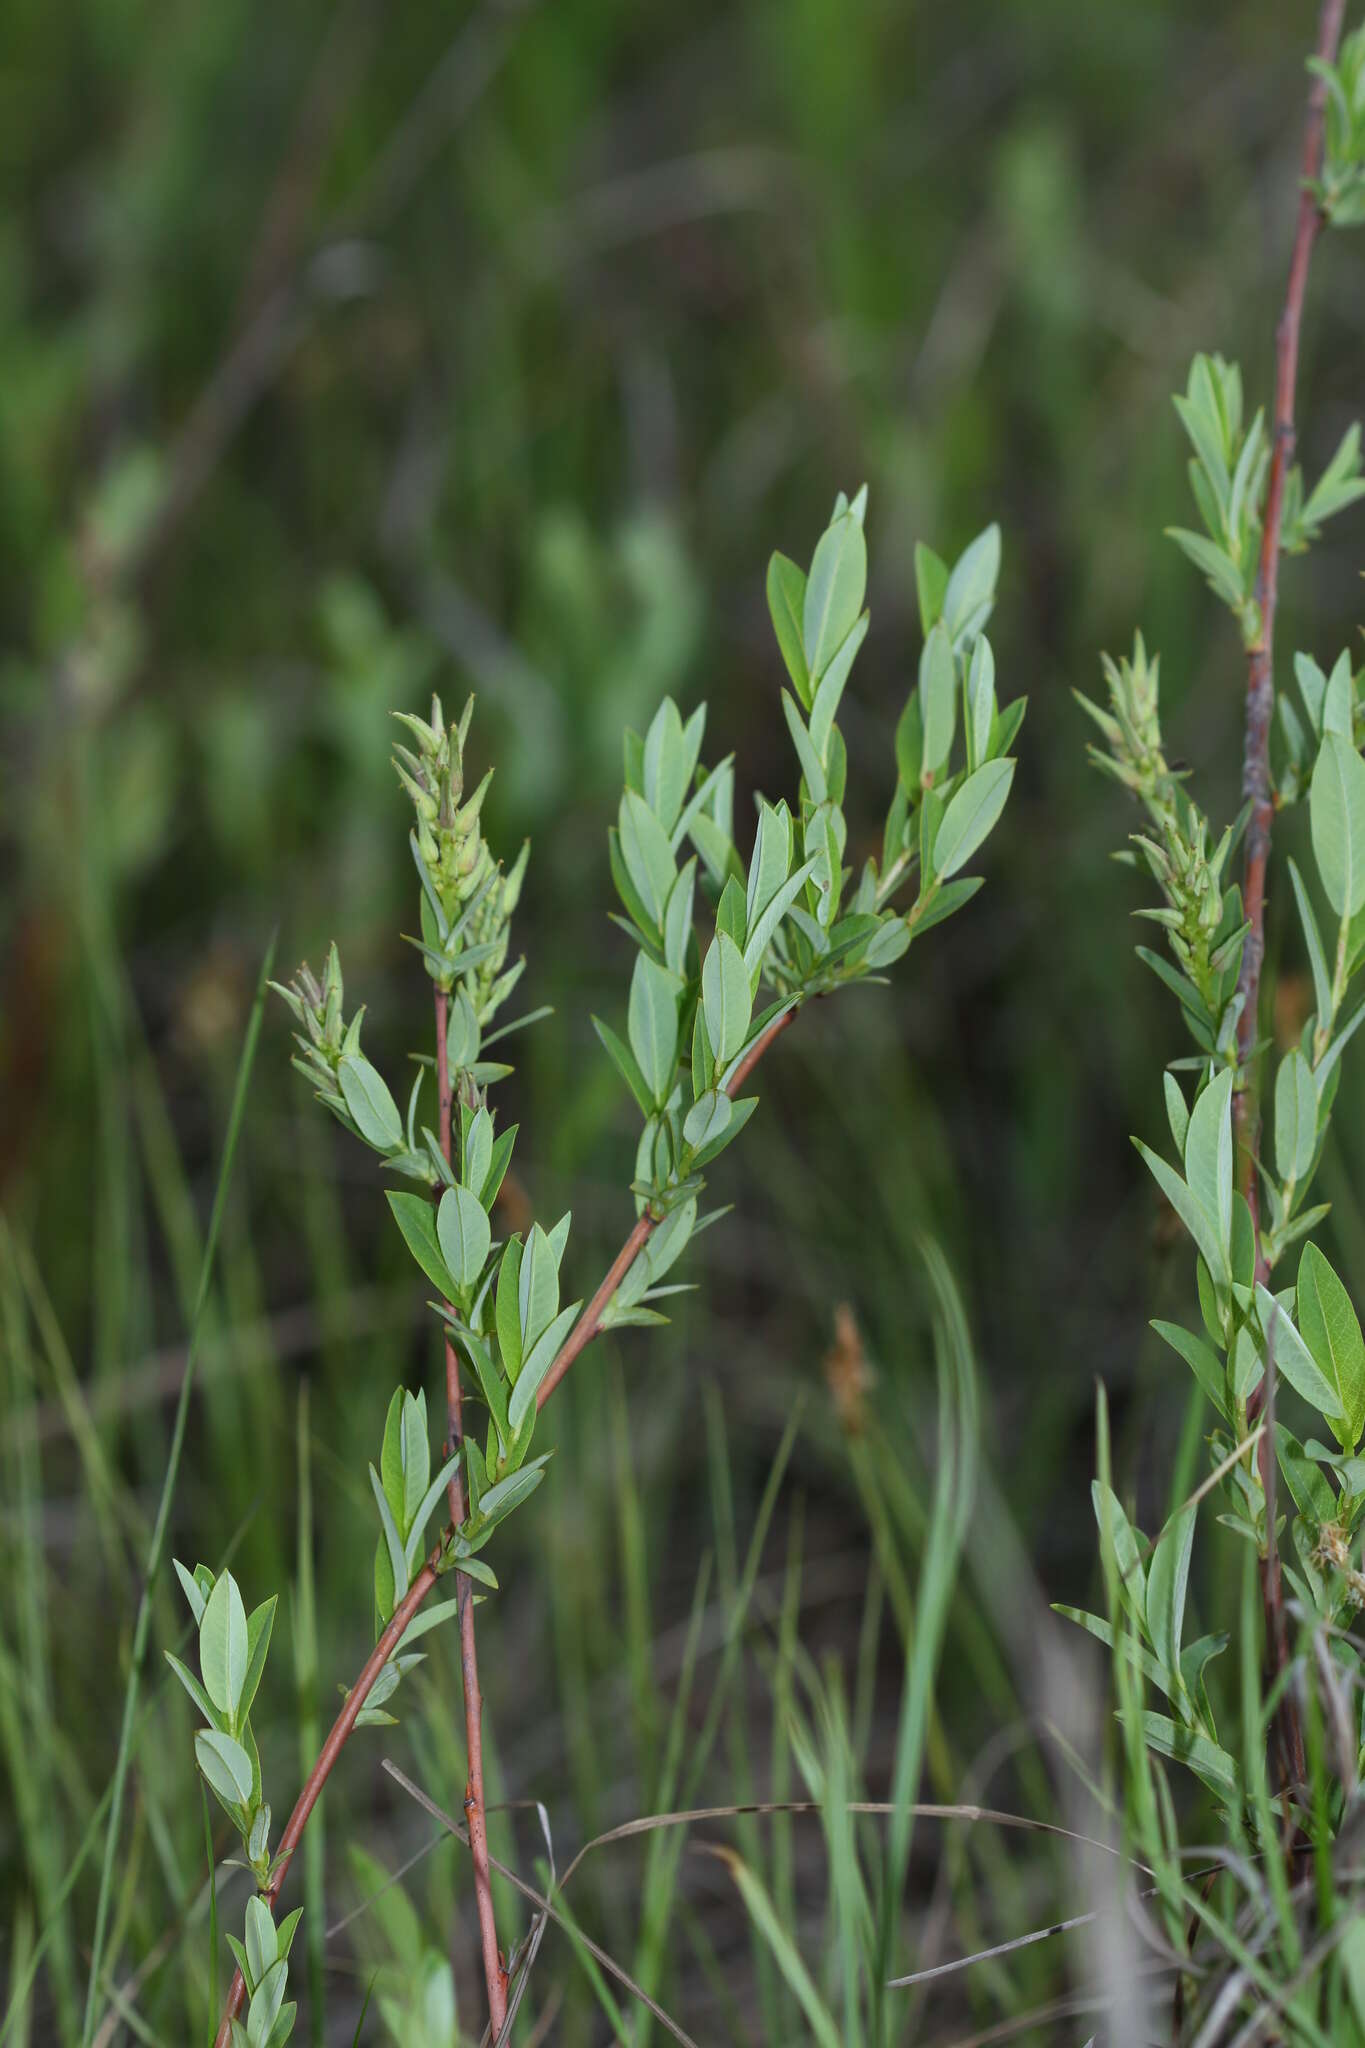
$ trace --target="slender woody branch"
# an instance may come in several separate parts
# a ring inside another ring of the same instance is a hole
[[[478,1670],[472,1581],[463,1573],[458,1577],[458,1610],[467,1761],[467,1778],[464,1804],[473,1864],[476,1904],[486,1988],[494,2038],[500,2034],[506,2019],[507,1981],[497,1937],[488,1846],[482,1748],[482,1697]],[[448,1053],[448,993],[439,987],[434,989],[440,1145],[448,1166],[453,1163],[452,1092]],[[448,1330],[444,1345],[448,1411],[448,1449],[451,1456],[460,1453],[464,1435],[459,1361]],[[462,1470],[456,1463],[447,1489],[452,1528],[458,1528],[466,1517]]]
[[[1260,629],[1249,654],[1242,792],[1252,805],[1246,833],[1243,904],[1248,926],[1238,981],[1243,1004],[1238,1023],[1238,1057],[1244,1072],[1254,1061],[1258,1035],[1260,986],[1264,959],[1265,886],[1274,812],[1268,743],[1274,706],[1273,639],[1278,593],[1278,572],[1285,487],[1296,447],[1295,398],[1302,313],[1310,258],[1324,219],[1310,188],[1321,166],[1326,85],[1318,72],[1310,90],[1301,164],[1301,189],[1285,304],[1277,329],[1273,443],[1267,486],[1256,591]],[[1259,1144],[1259,1097],[1255,1085],[1244,1085],[1236,1097],[1237,1132],[1241,1141],[1243,1185],[1256,1227],[1258,1278],[1266,1278],[1260,1247],[1258,1187],[1253,1160]],[[1345,0],[1323,0],[1316,54],[1323,64],[1331,66],[1340,40]]]
[[[1259,1076],[1255,1073],[1263,963],[1266,880],[1274,812],[1268,741],[1274,708],[1273,647],[1285,487],[1296,445],[1295,402],[1301,324],[1310,258],[1324,219],[1310,186],[1321,168],[1326,85],[1319,70],[1310,89],[1301,163],[1301,181],[1296,228],[1284,307],[1277,329],[1273,436],[1256,589],[1260,628],[1249,652],[1242,793],[1250,802],[1244,868],[1243,907],[1248,923],[1239,976],[1238,1052],[1243,1084],[1234,1098],[1241,1182],[1252,1215],[1257,1282],[1270,1277],[1262,1248],[1256,1163],[1260,1141]],[[1266,1506],[1266,1553],[1261,1567],[1268,1654],[1277,1672],[1287,1669],[1290,1653],[1275,1525],[1275,1446],[1270,1428],[1258,1446],[1258,1464]],[[1280,1720],[1286,1768],[1292,1779],[1305,1775],[1303,1734],[1293,1697],[1286,1690]],[[1316,53],[1323,66],[1335,62],[1346,0],[1323,0]],[[1264,1408],[1273,1421],[1274,1350],[1271,1344],[1262,1381],[1247,1403],[1250,1421]]]

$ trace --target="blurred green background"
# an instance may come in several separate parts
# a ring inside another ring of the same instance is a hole
[[[851,839],[869,851],[894,780],[891,736],[918,658],[913,542],[954,554],[991,517],[1006,535],[994,641],[1003,695],[1029,694],[1016,790],[971,910],[915,949],[893,985],[807,1016],[762,1071],[763,1113],[715,1178],[735,1217],[701,1242],[673,1329],[600,1343],[555,1406],[551,1481],[502,1543],[482,1665],[499,1784],[546,1802],[559,1847],[650,1804],[699,1557],[742,1553],[784,1423],[808,1400],[763,1567],[780,1587],[800,1508],[810,1653],[856,1661],[873,1538],[821,1367],[847,1300],[875,1359],[878,1427],[923,1445],[933,1416],[917,1228],[939,1237],[967,1295],[984,1378],[985,1452],[1049,1598],[1082,1600],[1092,1580],[1093,1381],[1105,1377],[1138,1498],[1162,1499],[1183,1418],[1179,1370],[1145,1332],[1188,1285],[1127,1135],[1161,1133],[1160,1064],[1184,1049],[1168,1001],[1132,955],[1137,885],[1107,857],[1132,826],[1113,788],[1089,770],[1072,695],[1139,626],[1162,653],[1169,739],[1219,817],[1236,807],[1243,667],[1233,631],[1160,529],[1188,517],[1183,444],[1168,400],[1199,346],[1240,358],[1253,405],[1265,395],[1293,210],[1310,6],[1049,0],[741,0],[683,8],[521,0],[473,6],[9,0],[0,29],[0,1106],[8,1413],[0,1616],[7,1800],[0,1800],[0,1983],[34,1938],[108,1774],[146,1522],[154,1508],[236,1052],[267,936],[279,925],[281,967],[339,941],[351,1000],[368,1003],[367,1048],[392,1074],[428,1034],[405,803],[388,766],[389,710],[477,693],[472,757],[498,765],[485,817],[495,849],[534,845],[518,926],[528,1002],[554,1003],[502,1092],[526,1200],[575,1215],[575,1286],[586,1294],[627,1226],[634,1119],[588,1021],[623,1014],[630,947],[606,920],[622,726],[645,724],[662,693],[709,703],[708,754],[735,749],[741,792],[793,788],[762,578],[773,546],[805,560],[837,490],[869,481],[872,630],[848,712]],[[420,1299],[370,1170],[289,1074],[286,1017],[273,1004],[255,1075],[172,1532],[176,1555],[219,1561],[229,1540],[249,1600],[284,1591],[267,1770],[282,1815],[300,1773],[292,1691],[301,1385],[316,1575],[317,1714],[368,1646],[365,1474],[395,1379],[438,1381]],[[204,1940],[177,1938],[204,1872],[185,1703],[162,1695],[139,1772],[117,1935],[122,1973],[176,1932],[138,1990],[166,2039],[208,2015]],[[1355,242],[1338,236],[1317,257],[1304,344],[1302,457],[1315,474],[1358,406],[1364,304]],[[662,1977],[711,2038],[766,2038],[743,1988],[729,2017],[702,1960],[748,1949],[721,1876],[689,1867]],[[350,1828],[392,1862],[415,1838],[371,1743],[347,1758],[313,1883],[334,1921],[360,1896],[343,1847]],[[1348,517],[1284,576],[1279,644],[1330,659],[1354,632],[1358,524]],[[1324,1172],[1339,1270],[1365,1285],[1361,1089],[1349,1070]],[[33,2041],[68,2039],[94,1894],[84,1871],[26,2019]],[[453,1804],[452,1644],[390,1748]],[[1000,1726],[972,1659],[949,1654],[940,1695],[959,1761]],[[639,1859],[601,1857],[581,1910],[631,1953]],[[456,1970],[471,1977],[467,1872],[444,1850],[412,1884],[438,1949],[451,1885],[467,1906]],[[335,1976],[325,2037],[349,2041],[359,2007],[353,1927],[312,1960]],[[1296,1028],[1302,965],[1272,900],[1277,1025]],[[606,2038],[561,1944],[559,2039]],[[874,1628],[862,1760],[885,1785]],[[747,1766],[727,1735],[700,1790],[732,1798]],[[502,1848],[532,1868],[534,1829],[505,1819]],[[165,1594],[155,1641],[170,1645],[184,1618]]]

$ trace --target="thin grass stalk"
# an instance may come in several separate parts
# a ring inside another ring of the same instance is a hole
[[[161,1566],[184,1440],[200,1335],[235,1152],[244,1115],[276,941],[272,935],[260,973],[237,1070],[226,1135],[205,1244],[194,1311],[189,1331],[186,1361],[135,1624],[114,1773],[91,1956],[82,2038],[87,2047],[95,2029],[108,1916],[142,1673],[150,1632],[153,1589]]]

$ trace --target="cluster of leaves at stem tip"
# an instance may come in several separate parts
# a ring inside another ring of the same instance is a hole
[[[1266,1557],[1268,1512],[1248,1411],[1268,1370],[1308,1415],[1296,1436],[1279,1401],[1273,1446],[1291,1510],[1276,1519],[1284,1573],[1305,1617],[1335,1626],[1365,1601],[1358,1540],[1365,1517],[1365,1342],[1349,1293],[1312,1237],[1328,1207],[1310,1203],[1347,1046],[1365,1015],[1356,983],[1365,951],[1365,678],[1344,651],[1326,667],[1307,652],[1293,658],[1294,692],[1277,691],[1271,760],[1273,804],[1283,811],[1307,798],[1314,878],[1286,863],[1315,998],[1298,1040],[1280,1053],[1255,1171],[1261,1196],[1260,1271],[1250,1205],[1235,1183],[1234,1092],[1255,1083],[1266,1042],[1239,1053],[1240,973],[1248,926],[1229,866],[1249,813],[1217,832],[1166,753],[1161,732],[1158,664],[1137,637],[1131,659],[1104,662],[1107,704],[1080,700],[1102,734],[1091,758],[1129,791],[1146,815],[1124,858],[1154,881],[1161,901],[1138,914],[1163,927],[1168,950],[1136,949],[1174,996],[1195,1051],[1170,1063],[1163,1080],[1174,1162],[1135,1138],[1138,1149],[1195,1246],[1200,1328],[1159,1320],[1152,1326],[1188,1365],[1217,1419],[1207,1439],[1217,1519]],[[1230,1639],[1223,1634],[1185,1639],[1185,1612],[1198,1505],[1179,1508],[1149,1546],[1104,1478],[1095,1480],[1094,1501],[1111,1597],[1110,1619],[1060,1609],[1120,1652],[1119,1669],[1146,1676],[1170,1712],[1146,1711],[1139,1692],[1123,1709],[1152,1752],[1184,1761],[1235,1814],[1249,1795],[1244,1769],[1220,1742],[1205,1672]],[[1244,428],[1240,372],[1218,357],[1197,356],[1177,411],[1194,449],[1189,476],[1209,538],[1176,528],[1174,537],[1233,614],[1249,648],[1261,633],[1255,586],[1270,452],[1261,411]],[[1365,40],[1350,37],[1329,77],[1327,144],[1319,196],[1331,221],[1365,220]],[[1306,496],[1297,470],[1287,480],[1281,548],[1299,553],[1327,520],[1363,494],[1359,426],[1351,426],[1321,480]],[[1363,1671],[1352,1643],[1333,1634],[1330,1653],[1360,1687]],[[1298,1248],[1294,1276],[1276,1284],[1293,1248]]]
[[[917,679],[895,733],[894,788],[879,847],[854,871],[847,858],[847,754],[836,716],[867,627],[866,489],[851,501],[841,494],[807,571],[775,554],[767,578],[774,629],[790,683],[781,699],[798,766],[794,800],[759,798],[748,864],[735,841],[733,758],[703,764],[704,705],[687,717],[665,699],[644,735],[625,734],[623,791],[608,856],[622,911],[612,914],[636,946],[623,1030],[593,1021],[642,1118],[632,1192],[652,1231],[595,1326],[657,1324],[677,1283],[668,1277],[693,1238],[717,1218],[700,1210],[705,1171],[747,1123],[755,1098],[733,1099],[736,1080],[767,1031],[812,996],[878,977],[919,935],[963,905],[980,884],[963,872],[999,818],[1010,790],[1024,700],[999,705],[987,626],[1001,560],[998,528],[986,528],[952,566],[920,546],[915,569],[925,639]],[[405,1112],[361,1047],[362,1009],[346,1019],[341,964],[333,946],[320,982],[305,966],[282,994],[296,1022],[297,1066],[335,1117],[395,1174],[423,1187],[388,1191],[390,1209],[487,1417],[433,1473],[424,1395],[395,1390],[370,1478],[380,1523],[373,1577],[377,1630],[389,1621],[426,1554],[428,1526],[458,1467],[466,1513],[439,1541],[437,1565],[497,1587],[482,1551],[497,1527],[541,1482],[549,1453],[533,1454],[538,1396],[582,1309],[561,1285],[571,1216],[498,1239],[497,1201],[518,1131],[498,1128],[489,1091],[511,1070],[488,1051],[546,1010],[494,1025],[525,964],[508,965],[510,922],[525,874],[526,847],[505,871],[482,834],[488,775],[465,797],[465,757],[473,702],[449,725],[437,698],[427,719],[405,714],[394,766],[416,812],[410,847],[418,878],[420,930],[411,941],[448,1004],[447,1060],[456,1116],[449,1161],[430,1120],[432,1057],[417,1054]],[[359,1720],[380,1723],[419,1635],[456,1611],[451,1599],[414,1618],[369,1696]]]

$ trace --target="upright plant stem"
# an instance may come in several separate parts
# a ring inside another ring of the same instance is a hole
[[[1243,791],[1251,806],[1246,839],[1242,907],[1249,923],[1239,977],[1238,1055],[1244,1082],[1235,1099],[1241,1183],[1252,1214],[1258,1283],[1269,1278],[1261,1241],[1256,1163],[1260,1140],[1259,1077],[1255,1070],[1263,963],[1266,879],[1274,811],[1269,762],[1269,736],[1274,704],[1273,644],[1285,486],[1296,448],[1295,401],[1301,322],[1310,258],[1324,219],[1309,186],[1321,166],[1326,88],[1322,76],[1315,74],[1309,96],[1301,163],[1301,191],[1285,302],[1277,330],[1273,434],[1256,589],[1260,629],[1249,651]],[[1278,1669],[1285,1669],[1289,1655],[1282,1580],[1272,1510],[1267,1506],[1267,1551],[1261,1571],[1268,1649]],[[1281,1724],[1288,1767],[1298,1780],[1305,1775],[1303,1740],[1297,1707],[1286,1691]],[[1336,59],[1345,0],[1323,0],[1316,55],[1327,66]],[[1269,1429],[1262,1438],[1257,1456],[1266,1503],[1274,1501],[1274,1446]],[[1267,1402],[1273,1357],[1261,1385],[1248,1400],[1248,1419],[1253,1420]]]
[[[483,1963],[493,2037],[500,2035],[506,2019],[507,1981],[497,1938],[488,1849],[482,1747],[482,1702],[477,1660],[472,1580],[464,1573],[459,1574],[458,1599],[467,1758],[467,1778],[464,1807],[471,1848]],[[447,1044],[449,994],[437,988],[435,994],[439,1131],[442,1150],[448,1164],[453,1164],[452,1093]],[[459,1452],[463,1439],[462,1398],[458,1356],[448,1333],[444,1346],[448,1411],[448,1455]],[[466,1519],[461,1467],[453,1469],[448,1490],[451,1526],[456,1528]]]
[[[1259,1002],[1264,955],[1265,886],[1274,812],[1269,763],[1269,737],[1274,704],[1273,647],[1284,492],[1296,445],[1295,398],[1302,313],[1310,258],[1324,219],[1307,184],[1320,169],[1326,89],[1322,76],[1315,75],[1309,98],[1301,165],[1302,184],[1285,304],[1277,329],[1273,435],[1256,590],[1261,628],[1250,650],[1246,707],[1243,793],[1252,806],[1246,834],[1243,905],[1248,924],[1238,984],[1244,1003],[1238,1022],[1238,1058],[1244,1070],[1251,1065],[1258,1036]],[[1259,1142],[1259,1095],[1250,1085],[1235,1097],[1244,1187],[1257,1227],[1258,1277],[1265,1278],[1259,1247],[1259,1200],[1253,1159]],[[1323,0],[1316,56],[1326,65],[1334,62],[1342,26],[1345,0]]]
[[[280,1840],[276,1868],[264,1896],[272,1911],[306,1822],[374,1684],[411,1620],[437,1581],[437,1568],[446,1539],[445,1534],[413,1582],[354,1684],[306,1782]],[[637,1222],[548,1373],[537,1403],[539,1409],[588,1342],[599,1332],[602,1310],[656,1226],[647,1211]],[[795,1007],[776,1018],[752,1048],[730,1080],[728,1091],[733,1098],[770,1046],[795,1021]],[[246,1987],[239,1971],[234,1975],[214,2048],[231,2048],[231,2021],[241,2012]],[[450,1108],[448,1090],[445,1096],[447,1116]]]
[[[274,951],[273,935],[261,971],[239,1062],[224,1147],[202,1259],[186,1357],[157,1514],[148,1551],[131,1650],[98,1897],[82,2036],[84,2044],[90,2043],[98,2014],[99,1989],[115,1861],[119,1842],[124,1794],[130,1764],[141,1679],[150,1633],[153,1594],[162,1559],[185,1434],[200,1335],[233,1160],[244,1113]]]

